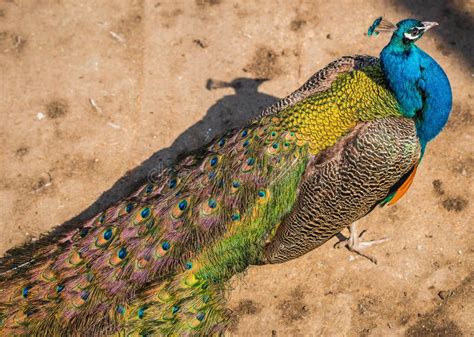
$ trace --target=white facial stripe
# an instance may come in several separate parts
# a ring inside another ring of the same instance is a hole
[[[414,40],[420,36],[421,34],[425,32],[426,28],[427,27],[421,26],[417,27],[413,30],[418,30],[418,34],[414,35],[416,34],[408,33],[404,33],[404,37],[410,40]]]
[[[409,33],[404,33],[404,37],[410,40],[415,40],[419,35],[420,34],[416,35],[413,35]]]

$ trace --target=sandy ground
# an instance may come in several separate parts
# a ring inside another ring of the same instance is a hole
[[[314,72],[339,56],[359,53],[377,55],[389,37],[368,38],[364,32],[379,14],[395,21],[412,16],[441,23],[434,32],[426,35],[419,44],[445,68],[452,83],[455,104],[448,128],[429,146],[413,187],[396,206],[377,210],[359,224],[368,230],[367,238],[393,237],[391,241],[369,251],[380,259],[377,266],[344,250],[332,249],[336,239],[302,258],[280,265],[254,267],[233,282],[231,306],[240,318],[230,333],[234,335],[291,336],[301,335],[326,336],[474,336],[474,317],[473,154],[473,60],[474,3],[467,1],[269,1],[192,0],[186,1],[64,1],[58,0],[28,1],[0,1],[0,137],[1,145],[0,190],[0,253],[11,247],[36,238],[43,232],[61,223],[82,221],[129,193],[154,169],[168,165],[178,154],[200,146],[215,135],[244,122],[264,106],[295,89]],[[215,88],[220,80],[229,83],[226,88]],[[255,82],[256,78],[269,78],[265,83]]]

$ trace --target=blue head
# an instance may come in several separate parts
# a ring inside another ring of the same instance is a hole
[[[420,39],[426,31],[438,25],[436,22],[421,21],[414,19],[406,19],[399,22],[395,25],[379,16],[368,30],[368,36],[377,35],[382,32],[393,33],[391,41],[392,46],[404,49],[408,49],[413,47],[414,43]]]
[[[401,111],[405,117],[414,118],[416,122],[418,135],[423,146],[440,132],[446,123],[450,113],[452,103],[451,90],[448,78],[437,62],[414,44],[430,29],[438,25],[434,22],[427,22],[414,19],[406,19],[399,22],[395,25],[381,18],[376,19],[368,31],[368,35],[377,35],[382,32],[392,33],[391,41],[382,51],[380,55],[381,64],[388,84],[397,99]]]
[[[396,25],[399,28],[392,34],[392,41],[399,43],[405,48],[409,48],[417,41],[422,37],[425,32],[434,27],[438,25],[436,22],[422,22],[418,20],[414,19],[408,19],[401,21]]]

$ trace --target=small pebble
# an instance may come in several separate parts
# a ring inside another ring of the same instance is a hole
[[[438,295],[440,298],[440,299],[445,300],[450,296],[450,292],[448,291],[440,291],[439,290]]]
[[[106,123],[113,128],[118,129],[122,128],[118,125],[110,122]]]

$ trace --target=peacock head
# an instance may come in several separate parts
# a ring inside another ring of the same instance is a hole
[[[395,25],[389,21],[379,17],[374,22],[368,29],[368,36],[377,35],[380,33],[393,33],[392,40],[407,46],[411,45],[422,37],[425,32],[439,24],[435,22],[431,22],[421,21],[414,19],[406,19],[399,22]]]

